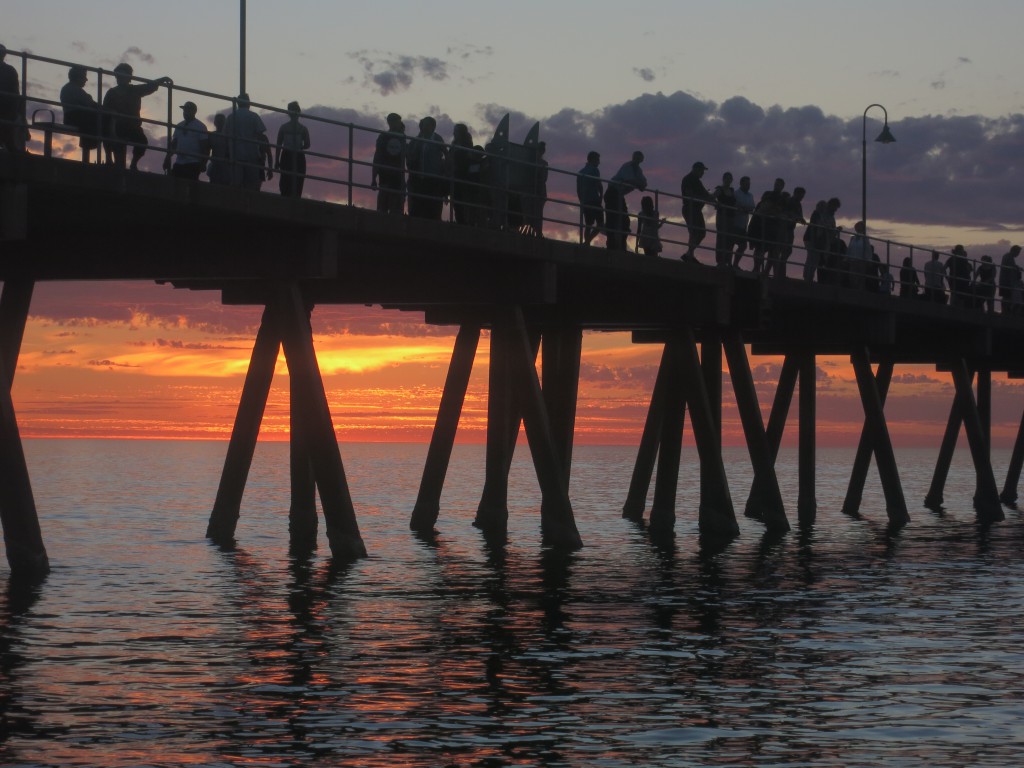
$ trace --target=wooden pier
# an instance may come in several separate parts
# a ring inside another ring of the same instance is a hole
[[[442,488],[481,331],[490,331],[486,466],[475,524],[489,533],[503,534],[508,518],[508,474],[519,426],[523,423],[542,493],[541,526],[545,540],[559,547],[579,547],[585,538],[574,519],[569,490],[582,334],[594,330],[630,331],[636,343],[659,344],[663,351],[630,486],[623,489],[624,517],[642,518],[657,463],[649,526],[653,535],[671,535],[676,515],[676,484],[687,415],[700,458],[700,535],[730,538],[738,533],[734,492],[728,485],[721,453],[722,361],[727,362],[755,477],[743,500],[743,513],[780,532],[791,527],[773,468],[798,382],[799,488],[795,518],[802,527],[815,521],[815,362],[817,355],[850,356],[866,415],[844,509],[856,515],[872,455],[879,470],[890,525],[900,527],[910,520],[884,410],[895,365],[929,364],[951,373],[956,391],[927,506],[940,506],[953,447],[963,426],[977,473],[976,511],[981,522],[1003,520],[1002,504],[1014,505],[1024,456],[1024,417],[1001,493],[988,455],[992,373],[1024,371],[1024,319],[870,294],[838,286],[804,283],[491,230],[387,215],[351,206],[293,199],[41,157],[0,153],[0,381],[0,512],[11,573],[39,577],[49,567],[10,392],[35,282],[51,280],[136,280],[169,283],[181,289],[220,291],[223,303],[264,306],[207,532],[213,541],[233,541],[242,498],[279,349],[287,358],[291,396],[291,539],[295,546],[308,546],[317,532],[315,497],[318,493],[334,558],[355,559],[368,551],[361,536],[312,341],[311,314],[323,304],[369,304],[424,313],[425,322],[459,327],[411,522],[413,530],[431,532],[439,515]],[[767,424],[762,420],[749,355],[783,355],[784,362]]]

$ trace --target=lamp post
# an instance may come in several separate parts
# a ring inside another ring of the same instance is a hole
[[[889,129],[887,119],[887,112],[884,106],[880,104],[871,104],[865,109],[863,117],[862,165],[862,219],[865,229],[865,236],[867,231],[866,196],[867,163],[866,158],[866,120],[868,111],[875,107],[882,109],[884,116],[884,123],[882,131],[874,141],[884,144],[894,143],[896,140]]]
[[[240,0],[240,81],[239,94],[246,93],[246,0]]]

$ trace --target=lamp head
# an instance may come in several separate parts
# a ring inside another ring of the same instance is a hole
[[[883,127],[883,129],[875,141],[884,144],[894,143],[896,140],[892,134],[886,121]]]

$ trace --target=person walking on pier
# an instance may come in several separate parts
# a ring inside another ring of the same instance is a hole
[[[682,256],[682,261],[697,262],[695,251],[707,235],[706,223],[703,214],[704,204],[716,202],[701,180],[707,168],[703,163],[698,161],[693,164],[690,172],[683,177],[681,182],[682,208],[682,216],[687,225],[688,233],[687,249]]]
[[[973,288],[973,292],[977,307],[990,314],[995,312],[994,304],[996,269],[991,256],[983,255],[975,273],[975,282]]]
[[[917,271],[913,264],[912,256],[906,256],[903,260],[900,272],[900,285],[899,296],[905,298],[917,298],[919,295],[919,287],[920,283]]]
[[[392,113],[387,116],[388,131],[379,134],[376,141],[371,178],[371,187],[378,190],[377,201],[377,211],[384,213],[399,214],[403,213],[405,192],[406,140],[405,124],[397,113]]]
[[[864,221],[858,221],[854,227],[854,234],[849,241],[847,249],[848,282],[850,287],[857,289],[865,289],[865,280],[870,271],[870,265],[873,260],[873,248],[865,233],[865,225]]]
[[[948,283],[950,290],[950,306],[970,307],[972,303],[971,289],[972,275],[972,268],[964,247],[958,244],[953,249],[950,257],[947,261],[945,266],[948,274]]]
[[[105,131],[105,141],[108,152],[108,162],[112,156],[113,164],[123,169],[127,162],[127,145],[132,145],[132,158],[129,168],[133,171],[138,170],[138,164],[147,151],[148,141],[143,128],[141,114],[142,98],[156,92],[161,86],[171,84],[171,78],[162,77],[152,81],[135,85],[131,84],[133,69],[128,63],[121,63],[114,68],[116,85],[107,91],[103,100],[103,109],[107,115],[108,125]]]
[[[779,260],[776,266],[776,276],[785,276],[787,263],[792,252],[795,239],[795,228],[798,223],[806,227],[808,222],[804,219],[802,202],[806,194],[805,188],[797,186],[794,190],[792,195],[787,200],[784,206],[780,228],[782,241]]]
[[[655,202],[653,196],[644,196],[641,201],[641,210],[638,216],[638,222],[636,242],[637,250],[641,250],[646,256],[657,256],[662,250],[662,245],[659,234],[659,230],[664,222],[655,206]]]
[[[476,225],[481,221],[483,210],[480,200],[482,162],[480,153],[474,146],[470,131],[465,124],[459,123],[454,126],[450,154],[452,173],[451,204],[455,222],[464,225]]]
[[[59,97],[62,107],[64,124],[73,127],[79,134],[79,143],[82,153],[82,162],[89,163],[91,150],[99,148],[102,131],[100,106],[84,87],[88,79],[88,73],[85,67],[76,65],[68,70],[68,82],[62,87]]]
[[[998,279],[999,292],[1001,303],[1001,314],[1018,314],[1019,309],[1020,287],[1022,283],[1021,268],[1016,262],[1016,258],[1021,251],[1021,247],[1014,244],[1001,260],[1000,269]]]
[[[730,172],[724,172],[722,179],[722,183],[716,187],[713,194],[716,208],[716,264],[720,267],[731,267],[733,242],[736,227],[737,205],[736,193],[732,186],[733,176]]]
[[[18,73],[16,69],[5,61],[7,50],[5,46],[0,43],[0,145],[11,152],[19,152],[24,151],[24,142],[20,134],[23,129],[21,124],[24,119],[24,103],[20,89]]]
[[[742,176],[735,192],[736,204],[736,212],[734,220],[734,229],[730,244],[735,248],[732,258],[732,266],[738,269],[748,243],[747,236],[750,217],[755,208],[756,202],[750,191],[751,181],[749,176]]]
[[[602,202],[603,188],[599,170],[600,154],[595,151],[590,151],[587,156],[586,164],[577,174],[577,196],[579,201],[584,222],[583,241],[585,245],[589,245],[605,225],[604,211]]]
[[[630,161],[623,164],[614,176],[610,179],[604,196],[606,220],[606,239],[608,248],[614,250],[626,250],[626,239],[630,230],[628,210],[624,196],[635,189],[642,191],[647,189],[647,182],[640,165],[645,159],[642,152],[635,150]]]
[[[237,97],[235,110],[226,117],[225,132],[229,138],[229,148],[232,164],[232,179],[234,186],[254,191],[259,191],[264,180],[270,181],[273,175],[272,166],[272,155],[264,123],[259,115],[251,110],[251,102],[248,94],[242,93]]]
[[[306,158],[305,151],[311,147],[309,129],[299,121],[301,110],[298,101],[288,103],[288,121],[282,124],[278,130],[275,153],[274,166],[279,175],[279,190],[282,197],[292,197],[301,198],[306,174]]]
[[[926,263],[924,267],[925,299],[930,302],[946,304],[945,283],[946,270],[940,259],[940,253],[932,250],[931,260]]]
[[[205,167],[210,148],[207,128],[203,122],[197,119],[197,105],[187,100],[181,107],[184,119],[176,125],[163,164],[164,170],[179,178],[198,180],[200,174]],[[176,155],[176,159],[172,167],[171,159]]]
[[[206,172],[211,184],[230,185],[231,181],[230,153],[229,140],[225,131],[226,117],[224,113],[217,113],[214,117],[214,132],[207,134],[210,148],[210,160]]]
[[[409,216],[438,220],[442,218],[444,198],[447,188],[446,173],[448,149],[442,137],[436,133],[436,120],[429,116],[421,119],[419,126],[419,134],[410,142],[407,159],[409,174]]]

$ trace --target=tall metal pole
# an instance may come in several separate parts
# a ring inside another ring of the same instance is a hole
[[[883,129],[876,141],[882,143],[893,143],[895,139],[889,130],[887,120],[887,111],[883,105],[879,104],[871,104],[864,110],[862,128],[862,215],[861,219],[864,223],[866,237],[867,231],[866,198],[866,180],[867,174],[866,151],[866,120],[868,111],[875,107],[882,109],[884,114],[884,124]]]
[[[240,81],[239,94],[246,93],[246,0],[240,0]]]

